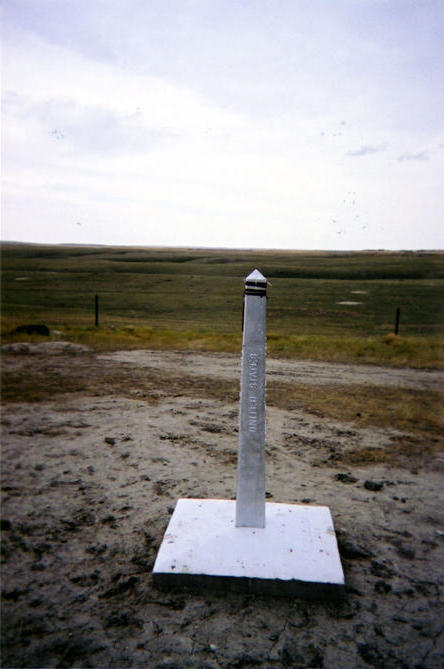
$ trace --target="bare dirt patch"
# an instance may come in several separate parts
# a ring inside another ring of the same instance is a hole
[[[444,626],[443,575],[444,542],[442,437],[438,423],[430,426],[401,415],[399,406],[387,424],[380,405],[362,406],[370,395],[381,396],[389,414],[398,390],[421,397],[441,391],[439,377],[434,373],[379,369],[378,376],[369,377],[366,369],[345,369],[340,384],[319,382],[330,373],[319,369],[317,384],[311,362],[302,373],[303,363],[268,361],[267,498],[274,501],[330,505],[335,523],[348,589],[343,603],[331,604],[206,592],[166,594],[153,589],[150,570],[177,497],[234,498],[235,490],[239,362],[231,356],[137,352],[135,358],[68,353],[4,354],[3,467],[2,541],[3,667],[210,667],[441,668],[444,663],[443,630]],[[361,391],[359,410],[330,409],[332,388],[355,395],[367,378],[370,392]]]
[[[375,365],[359,365],[321,362],[302,360],[284,360],[267,358],[267,382],[278,380],[283,382],[318,385],[358,385],[421,389],[426,390],[444,390],[444,371],[432,370],[421,370],[401,368],[388,368]],[[148,368],[166,372],[174,372],[180,369],[183,374],[198,376],[208,376],[234,380],[237,384],[240,374],[240,361],[238,355],[222,353],[195,353],[179,351],[153,351],[138,350],[134,351],[122,351],[101,355],[99,359],[131,364],[139,368]]]

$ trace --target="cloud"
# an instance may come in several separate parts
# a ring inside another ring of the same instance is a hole
[[[310,248],[359,247],[364,236],[361,221],[369,222],[364,245],[387,248],[406,243],[407,229],[411,246],[440,246],[443,194],[437,161],[442,161],[442,109],[437,82],[442,67],[426,40],[422,48],[433,67],[427,77],[412,69],[421,46],[404,24],[408,13],[394,11],[390,29],[371,3],[357,3],[354,12],[348,12],[348,0],[337,0],[344,10],[316,11],[318,1],[295,14],[291,3],[279,2],[279,12],[268,3],[208,3],[204,0],[155,2],[108,0],[38,0],[14,0],[8,7],[10,26],[4,49],[4,217],[6,238],[93,243],[132,243]],[[388,150],[395,161],[428,160],[427,152],[407,153],[405,147],[429,147],[433,161],[421,163],[421,170],[405,169],[395,185],[389,160],[345,160]],[[338,205],[349,192],[359,193],[359,225],[348,219]],[[390,237],[369,239],[369,234],[382,229],[394,231]],[[368,15],[374,16],[376,30],[368,35]],[[338,226],[330,226],[331,216],[338,216]],[[436,18],[429,24],[436,31]],[[402,229],[392,222],[402,220]]]
[[[398,162],[413,161],[428,161],[430,158],[428,151],[425,150],[420,152],[414,153],[406,153],[402,154],[397,158]]]
[[[103,106],[89,106],[72,99],[56,99],[36,100],[29,96],[6,90],[4,98],[4,112],[9,131],[13,123],[20,124],[22,131],[32,124],[34,137],[37,132],[42,140],[60,142],[60,150],[65,154],[77,152],[96,154],[110,154],[130,151],[134,153],[145,152],[159,147],[160,143],[170,140],[174,135],[174,131],[145,122],[139,108],[135,108],[134,112],[123,112]]]
[[[387,146],[386,144],[380,144],[378,145],[363,145],[358,149],[352,151],[348,151],[346,155],[354,157],[358,157],[376,153],[382,152],[386,150]]]

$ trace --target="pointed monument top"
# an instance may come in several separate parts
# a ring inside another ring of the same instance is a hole
[[[265,283],[266,285],[267,281],[266,278],[263,276],[259,270],[255,269],[251,274],[246,277],[245,281],[248,282],[254,282]]]
[[[250,275],[246,277],[245,282],[245,295],[254,295],[258,297],[266,297],[267,281],[265,277],[259,272],[256,268]]]

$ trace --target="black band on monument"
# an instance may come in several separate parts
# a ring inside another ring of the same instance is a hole
[[[244,293],[246,295],[266,296],[266,289],[261,287],[246,287]]]

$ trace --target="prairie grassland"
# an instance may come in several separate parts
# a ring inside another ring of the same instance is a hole
[[[59,336],[85,343],[100,351],[134,347],[219,351],[240,350],[243,278],[257,266],[270,281],[267,311],[268,352],[276,356],[428,367],[444,367],[444,254],[440,252],[369,252],[347,253],[103,247],[48,246],[4,243],[2,250],[2,330],[4,341],[12,340],[10,331],[18,324],[44,322]],[[94,328],[94,297],[99,296],[100,327]],[[401,309],[399,337],[392,336],[397,307]]]

